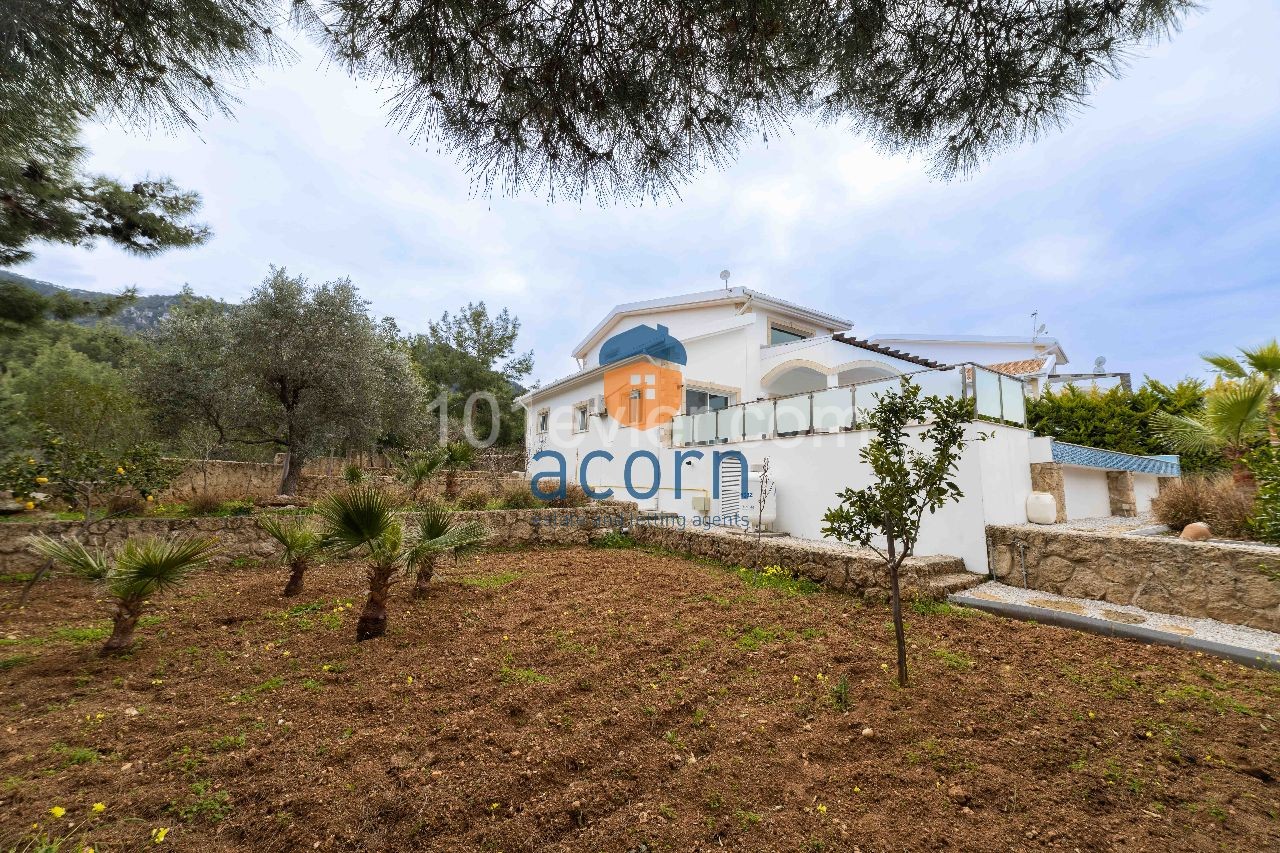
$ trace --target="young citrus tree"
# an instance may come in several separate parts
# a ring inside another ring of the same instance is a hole
[[[421,513],[418,539],[410,549],[406,561],[406,568],[415,575],[413,594],[414,599],[424,598],[428,593],[430,582],[433,578],[437,560],[445,554],[452,553],[455,558],[479,548],[488,535],[484,526],[478,521],[459,521],[453,512],[441,505],[431,505]]]
[[[339,555],[358,554],[364,558],[368,583],[368,595],[357,624],[357,642],[385,635],[388,620],[386,604],[396,573],[406,562],[408,555],[403,545],[403,529],[394,516],[398,506],[392,497],[375,488],[364,486],[328,495],[316,504],[315,509],[322,522],[321,548]]]
[[[900,391],[887,390],[879,395],[877,407],[867,415],[867,426],[876,434],[858,454],[870,467],[873,479],[869,486],[859,489],[847,488],[838,494],[841,503],[825,512],[823,535],[873,549],[884,561],[890,579],[892,612],[897,646],[898,685],[906,687],[908,680],[899,578],[902,563],[914,553],[922,517],[964,496],[954,479],[957,463],[968,442],[967,427],[975,420],[972,401],[955,398],[921,397],[921,387],[904,379]],[[908,427],[924,426],[909,434]]]
[[[306,572],[310,569],[320,552],[320,536],[302,520],[286,521],[266,515],[259,520],[259,526],[283,547],[279,560],[290,569],[290,575],[282,594],[286,597],[296,596],[303,591]]]
[[[168,541],[151,538],[130,539],[114,553],[88,548],[75,539],[56,540],[45,535],[31,537],[30,543],[38,553],[77,575],[102,582],[114,605],[112,633],[98,654],[104,657],[125,652],[132,646],[134,632],[145,607],[152,597],[181,584],[190,572],[205,565],[218,549],[214,539],[198,538]]]

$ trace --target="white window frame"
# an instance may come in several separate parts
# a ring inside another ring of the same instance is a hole
[[[712,395],[724,397],[727,401],[725,408],[729,408],[737,404],[738,393],[734,390],[711,384],[691,382],[685,384],[681,390],[681,405],[682,413],[686,415],[695,414],[688,411],[688,393],[691,391],[705,394],[709,397]],[[706,411],[713,411],[709,407]]]
[[[542,408],[536,412],[534,425],[536,434],[541,435],[545,435],[549,432],[550,412],[550,408]]]
[[[582,401],[574,404],[572,410],[572,433],[577,434],[585,433],[589,431],[589,406],[587,401]]]

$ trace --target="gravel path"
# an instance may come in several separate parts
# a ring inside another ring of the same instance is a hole
[[[1221,622],[1212,619],[1187,617],[1153,612],[1129,605],[1120,605],[1088,599],[1075,598],[988,581],[963,594],[977,598],[1061,611],[1094,618],[1143,626],[1152,630],[1220,643],[1257,652],[1280,653],[1280,634]]]

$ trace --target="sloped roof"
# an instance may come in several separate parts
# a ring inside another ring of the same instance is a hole
[[[751,303],[786,316],[834,329],[850,329],[853,324],[849,320],[795,304],[743,287],[729,288],[653,299],[617,305],[575,348],[572,353],[575,358],[582,358],[603,333],[613,326],[615,321],[627,316],[719,304],[743,305]]]
[[[1037,373],[1044,368],[1048,357],[1040,357],[986,365],[989,369],[1012,376],[1022,376]]]

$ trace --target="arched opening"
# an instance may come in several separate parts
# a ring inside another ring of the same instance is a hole
[[[823,390],[828,387],[827,373],[823,366],[808,361],[793,361],[778,366],[768,372],[762,379],[762,387],[769,397],[780,397]]]
[[[878,380],[901,375],[900,371],[889,365],[881,362],[865,360],[848,363],[839,367],[837,374],[839,385],[847,385]]]

